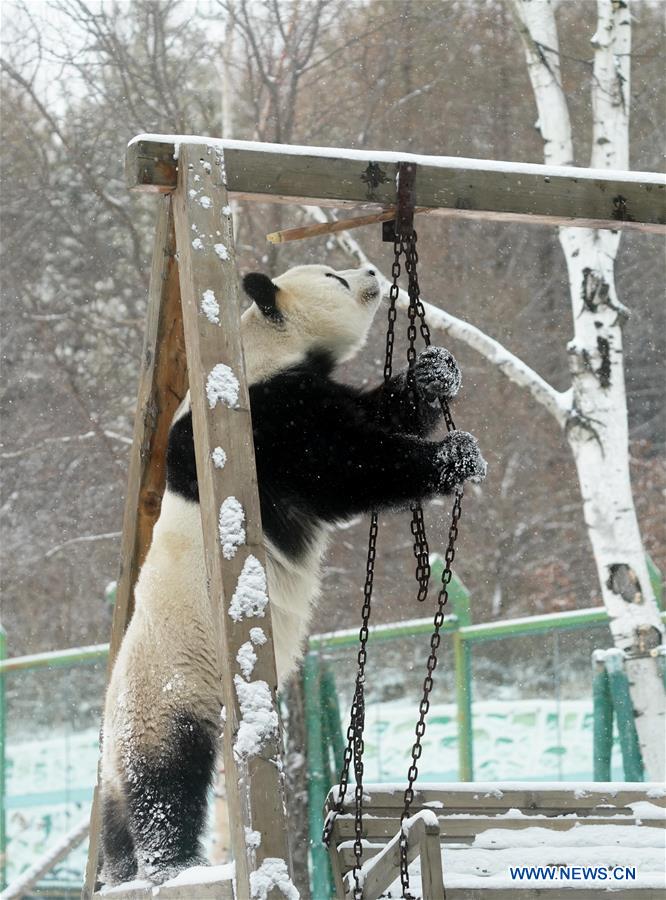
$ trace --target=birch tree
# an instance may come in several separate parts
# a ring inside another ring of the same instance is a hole
[[[621,231],[563,227],[558,231],[567,266],[574,333],[568,348],[572,384],[567,396],[565,428],[578,473],[587,529],[594,553],[603,601],[609,613],[614,644],[625,652],[638,733],[646,771],[653,780],[664,779],[665,694],[654,654],[663,639],[663,629],[649,576],[630,483],[627,416],[622,333],[629,312],[617,297],[614,272]],[[621,0],[597,0],[597,28],[591,40],[594,52],[591,92],[593,122],[590,166],[594,168],[629,169],[629,140],[631,17],[629,3]],[[543,139],[545,163],[555,165],[574,164],[573,132],[561,77],[559,45],[553,1],[512,0],[538,111],[538,125]]]

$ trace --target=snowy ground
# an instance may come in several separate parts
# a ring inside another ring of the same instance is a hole
[[[55,735],[48,738],[7,744],[7,786],[8,876],[11,881],[80,819],[90,802],[97,766],[97,729]],[[474,704],[475,775],[478,780],[592,780],[592,714],[590,701],[578,700],[562,701],[559,706],[552,700],[481,701]],[[414,731],[414,704],[403,699],[389,702],[368,704],[366,724],[366,779],[375,782],[400,781],[404,776]],[[452,781],[457,779],[457,750],[456,707],[452,704],[433,704],[429,715],[419,778],[424,781]],[[81,847],[58,867],[52,878],[79,884],[85,864],[85,848]],[[616,747],[614,759],[614,778],[622,779],[620,762]]]

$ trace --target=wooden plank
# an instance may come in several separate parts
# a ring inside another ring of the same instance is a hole
[[[139,570],[151,542],[153,527],[159,515],[166,474],[165,459],[169,428],[174,412],[188,388],[171,197],[161,199],[158,214],[151,271],[146,326],[141,361],[139,385],[124,511],[120,571],[116,593],[107,668],[107,683],[133,609],[133,591]],[[98,781],[93,798],[88,856],[83,894],[84,900],[94,892],[99,856],[101,816]]]
[[[570,813],[557,816],[540,817],[526,815],[519,818],[508,818],[503,812],[482,816],[443,815],[438,811],[434,811],[438,818],[442,838],[448,837],[457,839],[476,835],[488,829],[519,830],[536,827],[557,831],[567,831],[581,825],[609,825],[666,828],[666,819],[656,815],[652,818],[641,815],[578,816],[573,818]],[[371,809],[367,809],[363,821],[363,838],[374,840],[389,837],[395,833],[400,817],[376,817]],[[355,835],[355,823],[352,817],[338,816],[333,831],[333,840],[338,843],[352,839]]]
[[[660,807],[666,807],[663,785],[646,783],[605,783],[587,784],[570,783],[565,786],[561,784],[535,784],[534,788],[514,787],[509,783],[468,783],[443,787],[425,787],[416,791],[412,809],[429,808],[437,812],[441,809],[449,811],[472,812],[480,809],[499,810],[514,808],[524,811],[574,812],[594,809],[598,805],[597,814],[604,815],[606,810],[624,811],[630,816],[629,803],[645,801]],[[373,814],[380,810],[403,809],[403,788],[370,784],[364,787],[364,807]],[[328,795],[325,810],[332,809],[338,789],[334,788]],[[353,810],[353,796],[345,798],[344,810]]]
[[[410,823],[407,851],[407,861],[409,865],[420,853],[422,865],[422,873],[426,872],[423,884],[423,895],[430,900],[445,900],[442,883],[441,856],[438,826],[434,823],[427,822],[417,814]],[[363,888],[364,900],[377,900],[399,875],[401,854],[400,847],[401,828],[398,822],[398,831],[380,853],[372,857],[362,866]],[[347,888],[349,893],[353,893],[354,878],[350,873],[347,878]]]
[[[111,898],[111,900],[158,900],[234,900],[233,884],[231,880],[205,883],[170,885],[153,885],[143,887],[141,882],[130,882],[128,887],[119,886],[95,894],[94,898]]]
[[[431,900],[446,900],[446,894],[443,881],[442,862],[442,855],[440,845],[439,829],[426,824],[420,843],[421,874],[422,890],[423,896]]]
[[[251,420],[240,332],[240,304],[231,218],[224,181],[223,154],[204,145],[182,146],[179,162],[180,183],[174,197],[174,205],[182,301],[189,370],[205,555],[213,617],[216,625],[226,718],[223,737],[227,794],[238,897],[250,897],[250,875],[269,856],[290,863],[284,805],[279,718],[275,695],[276,679],[269,605],[262,617],[249,610],[236,621],[229,614],[230,600],[247,585],[249,571],[261,597],[261,580],[265,575],[265,559],[258,495]],[[241,645],[248,643],[258,658],[247,684],[236,658]],[[211,291],[219,306],[218,321],[201,313],[203,294]],[[225,509],[235,521],[235,533],[223,533],[219,523]],[[219,446],[227,453],[223,468],[214,466],[210,453]],[[251,643],[250,630],[260,626],[267,640],[263,645]],[[260,725],[253,727],[251,706],[256,703]],[[258,842],[245,840],[248,832],[258,832]]]
[[[417,156],[399,153],[346,151],[327,148],[303,148],[246,142],[211,140],[210,145],[224,150],[229,190],[239,198],[322,205],[329,204],[372,209],[389,207],[395,203],[395,181],[398,160],[417,162],[416,204],[421,207],[436,208],[456,217],[620,229],[625,228],[666,234],[666,176],[659,173],[635,173],[449,157]],[[131,190],[167,192],[176,189],[176,165],[174,138],[137,137],[128,147],[126,171]],[[187,138],[178,147],[186,147]]]
[[[348,865],[344,865],[342,854],[339,850],[336,841],[332,839],[328,848],[329,858],[335,886],[336,896],[339,898],[343,898],[345,894],[345,889],[343,879],[343,874],[355,865],[355,859],[353,851],[349,851],[351,855],[351,859]]]

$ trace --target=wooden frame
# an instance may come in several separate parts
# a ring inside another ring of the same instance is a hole
[[[164,454],[170,421],[187,384],[182,364],[186,357],[190,384],[205,553],[213,618],[216,622],[225,712],[223,746],[237,897],[251,897],[252,876],[266,859],[281,860],[290,868],[281,761],[281,737],[275,691],[277,683],[269,605],[260,617],[248,614],[232,619],[228,604],[248,571],[265,579],[265,563],[249,403],[240,333],[240,309],[231,215],[224,180],[225,167],[223,151],[192,143],[182,149],[180,182],[173,196],[163,198],[157,227],[145,345],[123,531],[123,562],[108,662],[111,669],[131,613],[133,587],[157,517],[164,483]],[[99,796],[96,790],[91,819],[91,836],[83,899],[94,897],[98,862],[100,821]],[[246,684],[269,709],[269,726],[247,743],[238,739],[250,729]],[[240,647],[251,640],[250,629],[260,625],[267,642],[254,646],[257,661],[249,678],[243,676],[237,657]],[[220,512],[228,503],[243,514],[242,528],[225,544],[219,525]],[[231,881],[196,886],[197,897],[231,897]],[[194,887],[173,885],[158,889],[161,896],[192,898]],[[153,896],[153,889],[112,892],[123,899]],[[217,303],[215,315],[201,307],[204,292]],[[213,449],[223,447],[227,460],[221,468],[214,462]],[[258,833],[259,842],[246,840],[248,832]],[[270,898],[282,895],[274,888]]]
[[[666,176],[658,173],[626,172],[446,157],[267,144],[197,138],[224,151],[227,170],[227,188],[236,198],[327,206],[378,209],[394,206],[397,164],[404,160],[418,163],[415,206],[433,209],[437,214],[455,218],[634,230],[666,234]],[[128,147],[126,176],[131,190],[168,193],[176,188],[179,149],[194,139],[140,134]]]
[[[250,618],[236,622],[227,615],[227,603],[248,560],[265,570],[249,404],[240,340],[238,287],[228,192],[238,199],[310,204],[367,210],[382,218],[395,203],[396,174],[399,161],[417,162],[416,204],[425,212],[460,219],[620,229],[666,234],[666,177],[660,174],[603,171],[442,157],[283,146],[180,136],[138,135],[127,149],[127,174],[129,189],[162,194],[153,259],[147,324],[124,516],[121,571],[113,620],[108,672],[112,667],[131,614],[134,583],[150,543],[164,488],[164,455],[171,418],[187,387],[189,370],[207,571],[216,617],[226,715],[224,753],[238,898],[250,897],[250,877],[267,857],[289,861],[280,760],[279,718],[275,701],[276,679],[269,606],[260,622],[268,641],[256,649],[258,660],[251,679],[266,686],[276,725],[255,756],[233,751],[243,716],[235,679],[242,678],[236,658],[239,647],[249,640]],[[218,513],[225,500],[234,497],[245,513],[245,540],[227,560],[218,540]],[[220,364],[232,372],[238,385],[234,403],[205,404],[206,377]],[[101,815],[96,789],[91,815],[90,844],[83,899],[95,897]],[[437,883],[433,824],[418,820],[414,834]],[[197,886],[196,896],[225,898],[233,895],[229,881]],[[202,315],[201,296],[211,290],[219,301],[218,317]],[[344,892],[340,867],[345,858],[336,845],[330,848],[338,890]],[[192,897],[192,887],[160,887],[161,897]],[[372,828],[396,830],[392,803],[389,813],[374,820]],[[111,893],[125,900],[152,897],[152,888]],[[221,470],[212,465],[211,452],[216,446],[224,447],[228,461]],[[245,837],[247,829],[262,833],[259,848],[249,847]],[[335,824],[339,837],[344,830],[344,815]],[[466,792],[465,800],[474,810],[473,793]],[[479,826],[487,818],[485,805],[478,820]],[[580,806],[568,793],[572,810]]]

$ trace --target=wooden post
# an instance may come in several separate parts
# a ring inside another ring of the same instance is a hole
[[[275,694],[276,676],[270,613],[266,591],[265,563],[248,392],[245,378],[240,329],[240,306],[231,217],[226,191],[223,152],[205,145],[182,144],[178,161],[179,181],[174,200],[179,266],[205,554],[214,618],[218,628],[219,661],[226,712],[223,743],[233,854],[236,866],[236,894],[240,899],[252,897],[252,876],[256,869],[290,868],[281,766],[279,717]],[[257,656],[252,671],[242,670],[237,657],[242,646]],[[225,465],[215,465],[212,454],[217,447],[224,451]],[[281,896],[275,888],[269,897]]]
[[[184,342],[171,196],[161,198],[157,223],[151,273],[145,335],[124,512],[120,571],[114,608],[107,668],[107,682],[133,609],[133,592],[139,570],[151,542],[153,527],[159,515],[166,474],[165,457],[170,423],[177,406],[187,390]],[[82,897],[86,900],[93,895],[97,874],[100,843],[101,814],[98,782],[92,803],[88,858]]]

